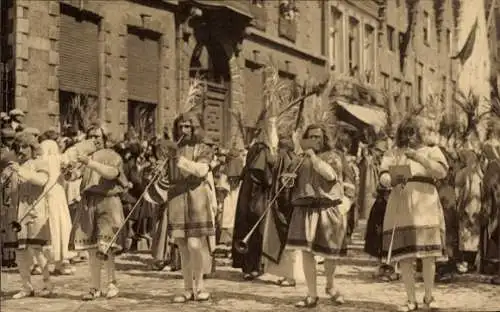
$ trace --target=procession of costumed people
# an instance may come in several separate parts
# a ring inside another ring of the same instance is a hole
[[[71,137],[62,137],[55,129],[42,133],[21,123],[24,112],[12,112],[13,122],[2,122],[2,155],[0,162],[2,189],[2,258],[9,267],[17,265],[23,288],[13,296],[18,299],[35,295],[31,275],[41,274],[43,282],[40,296],[54,296],[53,274],[73,274],[72,264],[81,260],[88,261],[91,281],[81,299],[114,298],[119,294],[115,263],[119,255],[146,243],[152,258],[151,269],[182,270],[183,288],[172,300],[176,303],[210,300],[211,294],[204,281],[215,272],[215,245],[225,245],[233,267],[242,271],[242,280],[253,281],[264,273],[274,275],[281,287],[292,287],[304,281],[308,291],[296,307],[313,308],[319,303],[317,262],[324,263],[326,279],[325,293],[333,304],[344,304],[344,296],[334,283],[338,256],[344,255],[359,218],[368,217],[364,251],[380,260],[374,277],[390,281],[402,278],[407,300],[400,310],[412,311],[418,308],[415,281],[415,263],[424,280],[423,306],[434,307],[434,281],[451,282],[456,274],[480,271],[495,275],[491,282],[500,284],[500,270],[494,266],[499,255],[500,149],[500,96],[492,87],[492,110],[480,115],[476,112],[480,101],[473,93],[463,96],[461,107],[466,118],[465,126],[443,114],[438,98],[433,96],[425,106],[413,108],[400,116],[390,131],[364,136],[357,155],[352,155],[353,145],[350,124],[338,120],[334,106],[310,99],[322,93],[329,81],[309,86],[289,85],[281,79],[276,68],[268,66],[263,94],[264,105],[253,127],[244,126],[240,112],[232,111],[244,142],[215,142],[203,131],[204,87],[200,80],[193,78],[183,106],[174,120],[172,129],[146,141],[133,129],[129,129],[122,142],[115,141],[105,127],[98,123],[87,123],[84,132],[75,132]],[[486,116],[489,120],[486,140],[481,143],[478,127]],[[224,150],[219,144],[231,147]]]

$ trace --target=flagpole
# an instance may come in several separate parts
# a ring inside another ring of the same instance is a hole
[[[489,11],[488,16],[486,27],[486,30],[489,37],[490,31],[490,26],[492,18],[494,14],[494,10],[496,2],[496,0],[492,0]]]

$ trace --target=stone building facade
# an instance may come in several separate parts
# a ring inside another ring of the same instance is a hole
[[[331,1],[330,50],[331,70],[336,75],[350,76],[361,84],[372,88],[385,95],[394,109],[402,113],[414,104],[425,104],[430,94],[440,96],[447,109],[451,111],[451,102],[456,84],[458,63],[450,58],[456,51],[456,43],[457,11],[453,9],[453,0],[437,0],[433,1],[415,0],[373,0],[367,1],[347,0],[345,1]],[[382,105],[379,100],[376,105]]]
[[[6,15],[12,22],[11,33],[7,35],[12,58],[3,62],[14,69],[13,97],[4,109],[16,107],[27,111],[27,123],[44,130],[52,126],[60,126],[65,122],[76,122],[72,113],[78,105],[75,95],[86,95],[78,99],[94,103],[95,113],[119,139],[131,124],[153,133],[162,131],[165,126],[169,127],[182,106],[191,78],[201,76],[206,88],[204,120],[206,131],[214,140],[227,145],[236,142],[233,138],[242,136],[228,108],[241,111],[247,128],[253,127],[257,112],[263,106],[262,91],[264,80],[263,68],[270,61],[278,67],[282,78],[300,83],[307,80],[318,80],[328,74],[328,55],[326,42],[327,6],[324,1],[254,1],[158,0],[152,1],[134,0],[112,1],[66,0],[55,1],[7,0]]]
[[[458,12],[455,8],[454,0],[438,0],[430,1],[408,0],[385,0],[379,2],[379,11],[381,22],[379,26],[379,34],[381,38],[379,49],[380,58],[379,62],[380,66],[379,70],[381,78],[379,82],[380,87],[388,91],[395,106],[404,110],[413,104],[426,104],[430,95],[440,96],[447,111],[453,112],[452,103],[457,81],[459,65],[457,61],[450,58],[457,53],[457,26]]]

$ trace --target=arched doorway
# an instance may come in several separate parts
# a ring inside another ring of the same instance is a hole
[[[203,125],[206,133],[208,137],[221,146],[226,146],[229,144],[230,132],[229,118],[230,94],[230,80],[229,59],[223,47],[215,38],[211,38],[209,33],[204,33],[197,35],[197,43],[191,56],[189,73],[191,79],[197,76],[206,84],[206,93],[204,102]]]

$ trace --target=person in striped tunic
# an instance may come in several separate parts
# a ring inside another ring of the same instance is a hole
[[[155,204],[162,204],[166,202],[167,215],[167,235],[173,238],[180,251],[182,272],[184,279],[184,291],[173,299],[173,303],[184,303],[192,300],[205,301],[210,298],[210,293],[205,290],[203,280],[207,263],[206,248],[213,248],[215,243],[215,235],[214,212],[216,208],[215,188],[210,165],[213,158],[213,150],[205,143],[201,133],[200,117],[194,113],[185,113],[176,118],[174,122],[173,136],[174,142],[170,141],[166,147],[168,155],[166,163],[167,175],[152,185],[145,193],[145,200]]]

